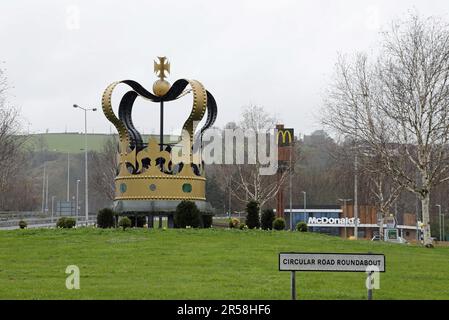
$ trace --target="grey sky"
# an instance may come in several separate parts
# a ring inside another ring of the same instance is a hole
[[[349,53],[359,50],[367,51],[376,46],[381,28],[386,27],[392,19],[405,16],[410,9],[424,15],[439,15],[448,20],[449,5],[446,0],[408,0],[362,1],[358,0],[298,1],[271,0],[233,1],[55,1],[2,0],[0,4],[0,60],[6,69],[12,90],[10,100],[22,109],[25,131],[28,126],[31,132],[43,132],[48,128],[50,132],[84,131],[83,113],[71,107],[73,103],[91,107],[100,107],[102,93],[108,84],[117,80],[133,79],[150,89],[155,78],[153,71],[153,59],[158,55],[166,55],[171,63],[172,72],[168,79],[172,83],[181,77],[200,80],[216,98],[219,107],[218,126],[239,119],[242,105],[256,104],[275,114],[289,127],[293,127],[300,133],[309,133],[320,127],[316,120],[321,101],[321,93],[332,72],[337,52]],[[146,133],[157,130],[158,107],[154,104],[138,101],[134,117],[137,127]],[[167,106],[167,115],[173,116],[165,122],[167,129],[176,133],[189,111],[190,101],[188,97]],[[109,132],[111,125],[100,111],[89,115],[89,132]]]

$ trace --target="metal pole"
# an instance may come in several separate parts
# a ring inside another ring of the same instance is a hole
[[[164,105],[162,100],[160,103],[160,151],[163,151],[163,134],[164,124],[163,120],[164,114]],[[163,165],[161,162],[161,169]]]
[[[306,219],[306,215],[305,217],[306,211],[306,192],[304,191],[302,191],[303,195],[303,199],[304,211],[304,219]]]
[[[54,202],[55,196],[52,196],[52,203],[51,218],[51,223],[53,223],[54,219]]]
[[[228,206],[229,214],[229,218],[233,217],[232,216],[231,199],[231,179],[233,178],[230,178],[229,180],[229,184],[228,201]]]
[[[373,278],[372,280],[373,271],[372,271],[368,273],[368,283],[367,298],[368,300],[372,300],[373,296],[373,290],[372,285]]]
[[[44,167],[43,176],[42,193],[42,213],[46,212],[45,211],[45,192],[46,176],[46,163],[44,160]]]
[[[70,188],[69,186],[70,186],[69,180],[70,182],[70,161],[69,152],[67,152],[67,202],[69,202],[69,198]]]
[[[80,180],[78,178],[76,185],[76,215],[78,219],[79,213],[79,184]]]
[[[358,154],[357,145],[358,123],[358,105],[356,105],[355,108],[355,129],[356,133],[354,141],[354,221],[354,236],[357,241],[358,238],[358,185]]]
[[[289,213],[290,219],[290,230],[293,230],[293,221],[292,202],[292,161],[292,155],[293,147],[291,144],[290,149],[290,153],[289,158],[290,163],[289,182],[289,199],[290,215]]]
[[[442,236],[441,221],[441,206],[440,204],[436,204],[438,205],[434,205],[439,208],[438,216],[439,220],[439,237],[440,241],[442,240]]]
[[[85,211],[86,223],[86,227],[88,224],[88,159],[87,140],[87,109],[84,109],[85,113]]]
[[[45,211],[47,214],[48,210],[48,184],[49,176],[47,171],[46,180],[46,188],[45,203]]]
[[[357,149],[355,152],[354,169],[355,167],[354,182],[354,236],[357,241],[358,237],[358,162]]]
[[[291,298],[292,300],[296,300],[296,282],[295,271],[292,271],[291,274]]]

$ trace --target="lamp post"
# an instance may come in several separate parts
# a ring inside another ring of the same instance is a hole
[[[95,111],[98,109],[94,108],[85,108],[81,107],[78,105],[74,104],[73,106],[74,108],[78,108],[84,111],[85,119],[84,123],[85,123],[85,175],[85,209],[86,223],[86,227],[88,224],[88,160],[87,139],[87,111]]]
[[[43,179],[42,188],[42,213],[45,213],[45,195],[46,177],[46,161],[44,161]]]
[[[76,182],[76,214],[78,220],[79,212],[79,182],[80,182],[79,178]]]
[[[70,155],[68,151],[67,153],[67,202],[69,202],[70,185],[69,180],[70,182]]]
[[[438,204],[435,206],[439,208],[439,212],[438,216],[439,220],[439,236],[440,234],[439,238],[441,242],[442,240],[442,231],[441,216],[441,206],[442,205]]]
[[[353,200],[351,199],[337,199],[337,201],[343,202],[344,206],[344,214],[345,212],[344,217],[346,218],[347,216],[347,202]],[[347,234],[346,219],[345,221],[345,239],[347,238]]]
[[[304,219],[306,219],[306,199],[307,201],[306,192],[304,191],[302,191],[303,195],[304,209]]]

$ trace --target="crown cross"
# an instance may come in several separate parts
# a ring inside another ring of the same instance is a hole
[[[163,57],[158,57],[159,61],[159,63],[158,64],[155,60],[154,63],[154,71],[158,77],[162,80],[166,77],[165,72],[170,73],[170,64],[167,60],[165,56]]]

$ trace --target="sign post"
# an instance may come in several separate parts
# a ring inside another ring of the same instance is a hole
[[[292,300],[296,300],[296,276],[295,271],[292,271],[291,274],[291,292]]]
[[[372,292],[375,273],[381,272],[385,272],[385,256],[382,254],[337,253],[289,253],[279,253],[279,271],[291,271],[291,290],[292,300],[296,300],[296,286],[295,271],[323,272],[364,272],[368,274],[366,281],[366,286],[368,290],[368,300],[372,299],[373,292]]]

